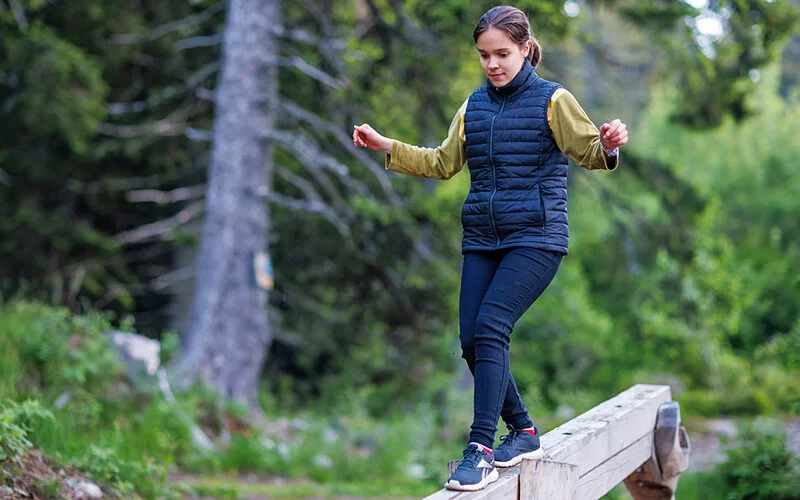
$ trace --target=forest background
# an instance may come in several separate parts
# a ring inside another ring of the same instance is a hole
[[[471,416],[471,379],[459,354],[457,314],[460,261],[460,207],[470,183],[466,170],[447,183],[405,178],[383,171],[383,156],[354,149],[349,138],[353,124],[368,122],[386,136],[435,148],[460,104],[483,80],[471,35],[479,16],[494,4],[461,0],[271,0],[111,1],[0,0],[0,465],[33,463],[38,450],[99,482],[107,491],[153,498],[198,494],[229,496],[260,494],[271,497],[421,495],[440,487],[445,461],[459,455]],[[571,249],[550,289],[520,321],[513,334],[511,363],[525,402],[544,431],[637,383],[669,383],[692,433],[701,434],[722,417],[751,422],[739,444],[756,443],[772,465],[748,459],[745,472],[718,456],[724,474],[688,477],[679,498],[781,498],[798,498],[797,467],[780,438],[800,416],[800,140],[800,10],[797,0],[522,0],[545,54],[539,73],[569,88],[597,124],[619,117],[629,125],[631,140],[615,173],[569,170]],[[114,329],[160,340],[160,363],[173,391],[130,381],[108,335]],[[52,493],[64,488],[55,479],[26,487]],[[770,476],[780,492],[747,490]]]

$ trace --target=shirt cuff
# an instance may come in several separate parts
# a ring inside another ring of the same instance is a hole
[[[603,152],[605,159],[606,170],[613,171],[618,167],[619,163],[620,156],[620,152],[619,148],[616,148],[616,155],[608,155],[605,151]]]
[[[399,167],[397,163],[398,155],[398,149],[399,141],[394,140],[392,144],[392,152],[386,155],[385,164],[385,169],[388,171],[399,171]]]

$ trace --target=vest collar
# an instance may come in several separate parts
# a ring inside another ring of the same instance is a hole
[[[539,77],[538,76],[533,67],[527,58],[523,62],[523,66],[511,82],[502,87],[498,88],[494,87],[491,82],[487,79],[487,87],[489,92],[498,96],[510,96],[525,88],[530,83]]]

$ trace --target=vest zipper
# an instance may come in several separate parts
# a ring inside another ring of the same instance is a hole
[[[495,248],[499,247],[500,241],[495,222],[493,208],[493,200],[497,190],[496,171],[492,156],[493,158],[493,136],[494,124],[496,117],[503,112],[506,101],[506,97],[504,95],[500,111],[492,117],[490,128],[489,159],[490,164],[492,171],[492,176],[493,190],[490,196],[489,210],[490,212],[490,219],[496,240]]]

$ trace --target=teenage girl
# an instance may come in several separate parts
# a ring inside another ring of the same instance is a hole
[[[526,14],[512,6],[498,6],[483,14],[473,34],[486,82],[465,101],[452,121],[447,138],[438,148],[419,148],[383,136],[367,124],[354,127],[353,140],[356,146],[387,152],[386,169],[412,176],[449,180],[467,164],[472,184],[462,210],[463,240],[463,264],[460,297],[460,335],[462,354],[474,376],[474,417],[468,444],[459,467],[444,485],[450,489],[471,491],[481,489],[499,477],[496,467],[509,467],[542,454],[538,433],[521,399],[509,367],[509,338],[516,322],[550,284],[568,248],[567,202],[567,177],[568,157],[586,169],[614,170],[618,164],[620,147],[628,142],[627,126],[616,118],[597,129],[573,96],[558,84],[539,77],[535,71],[543,52],[533,35]],[[501,438],[502,444],[493,450],[498,417],[502,417],[510,432]]]

